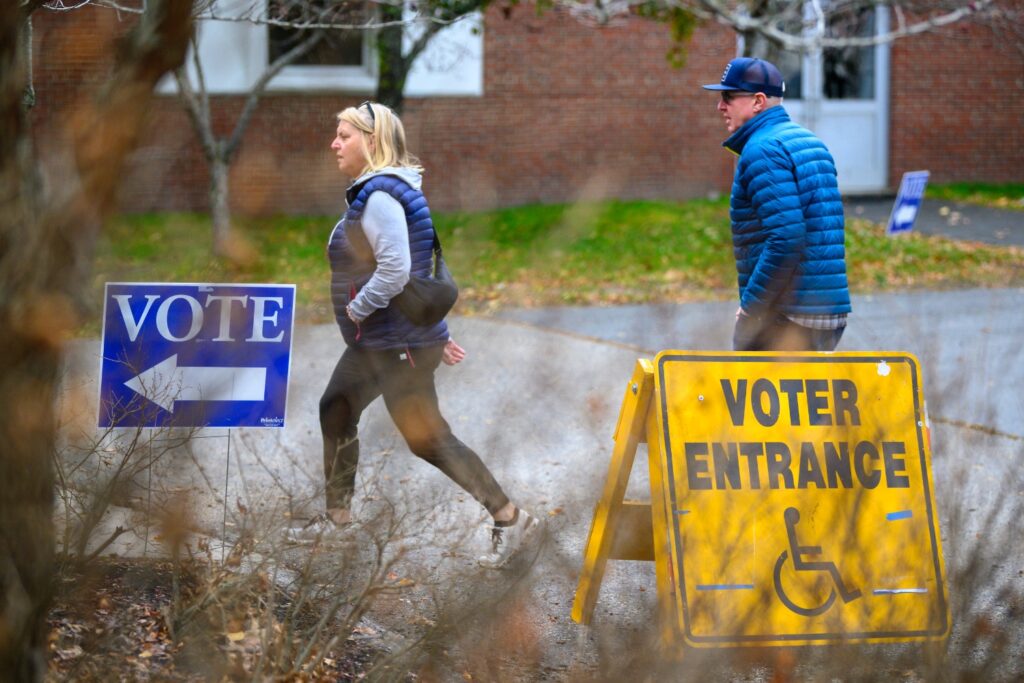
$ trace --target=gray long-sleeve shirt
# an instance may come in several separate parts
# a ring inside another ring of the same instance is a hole
[[[411,259],[408,237],[408,227],[404,209],[400,202],[385,192],[378,191],[371,194],[366,203],[362,217],[362,229],[373,252],[377,265],[376,270],[349,305],[349,309],[354,317],[361,321],[378,309],[386,307],[392,298],[402,291],[410,277]],[[366,174],[355,181],[357,185],[376,175],[395,175],[417,189],[421,187],[422,177],[419,171],[408,168],[388,167],[376,172]]]

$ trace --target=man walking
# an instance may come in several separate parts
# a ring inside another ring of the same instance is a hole
[[[730,135],[722,145],[739,156],[731,192],[730,213],[740,298],[732,347],[737,351],[834,350],[842,336],[851,307],[846,274],[844,217],[834,160],[823,142],[808,130],[792,122],[782,104],[784,85],[780,71],[771,63],[754,58],[736,58],[727,65],[719,84],[703,85],[706,90],[721,91],[718,106]]]

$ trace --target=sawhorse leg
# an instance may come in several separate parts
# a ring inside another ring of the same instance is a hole
[[[639,443],[645,440],[647,420],[654,388],[653,364],[648,360],[639,358],[623,399],[615,435],[615,444],[603,493],[595,511],[584,554],[584,561],[572,610],[573,621],[587,625],[591,620],[608,558],[614,557],[613,548],[617,529],[623,521],[623,500]]]

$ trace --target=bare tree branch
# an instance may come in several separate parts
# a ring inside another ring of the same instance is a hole
[[[994,0],[956,0],[952,2],[923,4],[910,0],[836,2],[824,5],[818,0],[805,4],[811,9],[812,19],[803,19],[804,0],[783,1],[776,3],[761,2],[754,5],[733,0],[654,0],[654,4],[688,11],[700,19],[715,21],[745,35],[758,34],[785,49],[795,51],[842,47],[866,47],[890,43],[900,39],[922,34],[973,18],[997,18],[1005,15],[995,4]],[[829,36],[825,30],[829,18],[839,13],[846,13],[857,8],[893,9],[897,19],[895,29],[873,36]],[[575,15],[603,24],[632,14],[641,6],[651,6],[651,0],[554,0],[556,5],[566,7]],[[907,18],[908,13],[918,17],[912,21]]]
[[[444,27],[461,21],[464,17],[443,18],[422,10],[430,4],[417,5],[416,10],[399,19],[383,21],[376,17],[376,13],[369,11],[367,20],[360,22],[330,20],[331,16],[340,14],[347,15],[346,8],[363,3],[345,2],[324,8],[309,0],[287,0],[275,4],[281,11],[270,14],[271,3],[259,0],[244,6],[235,5],[229,10],[221,9],[216,0],[198,4],[194,16],[195,20],[253,24],[301,30],[337,30],[370,31],[394,26],[403,27],[427,21],[438,24]],[[25,0],[26,5],[30,4],[53,11],[70,11],[89,5],[110,9],[129,14],[141,14],[145,8],[143,1],[137,6],[123,4],[113,0]],[[367,4],[385,7],[403,7],[403,3],[398,0],[369,0]],[[288,9],[295,13],[295,18],[286,18]]]
[[[240,256],[233,251],[234,243],[230,221],[228,178],[228,168],[241,144],[246,130],[261,98],[271,80],[284,68],[309,52],[324,39],[325,31],[314,31],[298,44],[269,64],[249,92],[242,110],[228,139],[219,139],[214,132],[209,96],[197,42],[194,36],[192,42],[192,55],[198,87],[193,87],[184,67],[177,69],[174,74],[178,87],[178,91],[210,166],[210,189],[214,252],[228,256]]]
[[[271,82],[284,68],[302,58],[325,39],[327,31],[375,33],[378,56],[378,100],[400,111],[407,77],[413,63],[441,30],[486,7],[489,0],[427,0],[408,6],[404,0],[223,0],[194,0],[192,7],[193,16],[200,20],[243,23],[287,29],[301,41],[270,63],[248,91],[242,110],[229,136],[225,139],[218,138],[213,129],[211,105],[199,49],[194,36],[192,53],[195,81],[190,81],[185,69],[178,69],[174,75],[180,96],[209,165],[214,252],[221,255],[235,255],[241,260],[252,254],[231,230],[229,202],[229,167],[240,146],[260,99]],[[147,0],[47,0],[42,6],[54,11],[66,11],[88,4],[130,14],[143,12]],[[406,27],[419,28],[407,52],[405,48]],[[377,11],[362,11],[366,5],[375,6]]]
[[[280,56],[268,66],[250,91],[242,112],[223,153],[229,161],[240,144],[246,128],[254,112],[260,98],[264,92],[269,82],[286,66],[293,63],[309,52],[322,41],[325,35],[323,31],[317,30],[293,48]]]
[[[432,21],[424,27],[423,33],[413,42],[405,57],[410,66],[429,44],[433,37],[448,24],[436,21]]]
[[[198,94],[191,84],[184,67],[180,67],[173,72],[178,87],[179,95],[186,106],[186,110],[189,115],[207,158],[212,160],[216,149],[216,141],[212,132],[209,104],[201,62],[198,55],[198,47],[193,35],[192,44],[193,63],[196,69],[197,77],[200,85]]]
[[[48,0],[23,0],[20,4],[23,16],[27,17],[45,4]]]

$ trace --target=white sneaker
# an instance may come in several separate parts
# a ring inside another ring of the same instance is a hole
[[[494,526],[491,530],[491,539],[492,551],[479,557],[476,561],[483,567],[497,569],[504,567],[517,552],[519,552],[540,527],[539,521],[523,509],[517,509],[518,518],[514,525],[505,527]]]
[[[286,538],[289,542],[298,543],[303,543],[334,540],[343,527],[335,523],[328,513],[320,513],[308,521],[304,526],[297,528],[292,527],[286,530]]]

